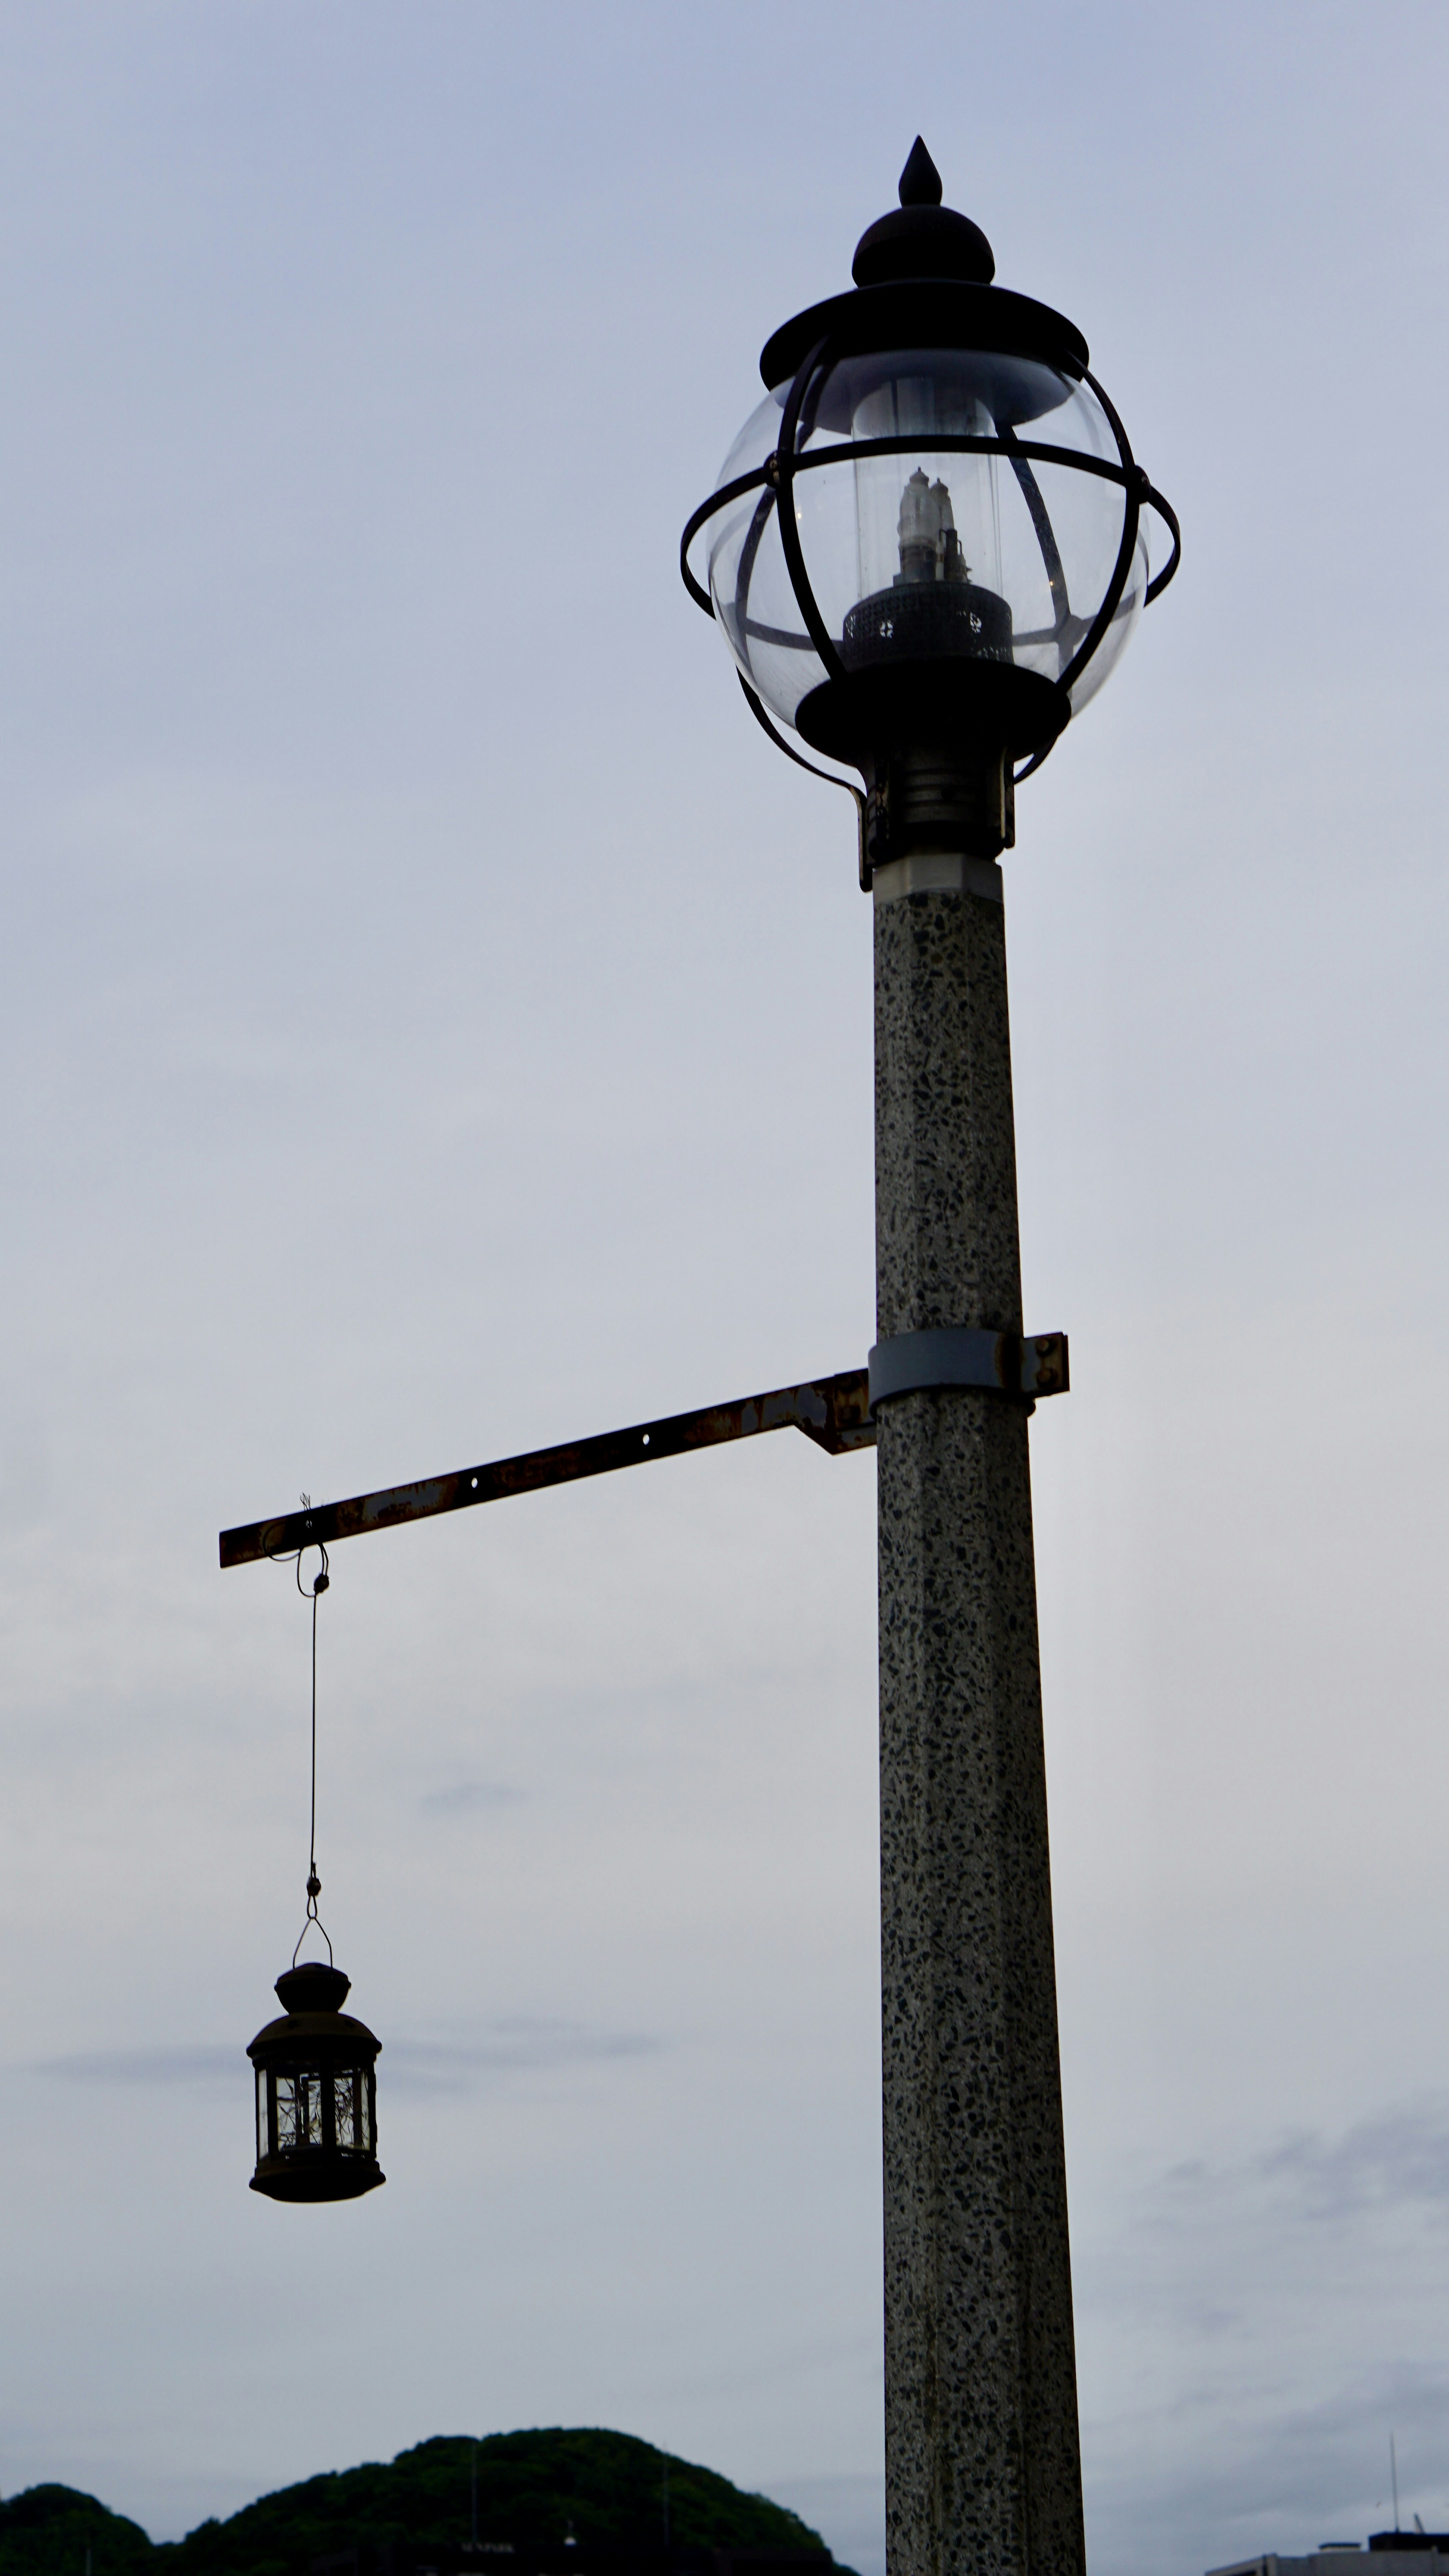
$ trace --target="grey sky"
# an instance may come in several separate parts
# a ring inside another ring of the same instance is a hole
[[[321,1619],[322,1912],[379,2034],[383,2193],[337,2212],[281,2211],[251,2196],[245,2059],[299,1926],[306,1855],[306,1611],[280,1570],[215,1571],[222,1523],[861,1361],[872,1335],[869,935],[846,805],[770,752],[676,576],[677,533],[756,398],[759,344],[790,311],[838,287],[918,128],[1013,283],[1069,312],[1185,530],[1185,569],[1103,695],[1023,794],[1008,900],[1029,1321],[1072,1332],[1073,1392],[1033,1426],[1089,2531],[1098,2576],[1185,2576],[1251,2549],[1365,2535],[1397,2428],[1405,2508],[1449,2526],[1444,1634],[1443,586],[1444,14],[1438,7],[679,7],[53,4],[0,9],[0,712],[5,808],[0,1459],[0,2305],[0,2490],[67,2478],[167,2535],[289,2479],[447,2431],[587,2420],[639,2432],[818,2513],[843,2552],[875,2567],[880,2449],[872,1467],[786,1436],[338,1549]]]

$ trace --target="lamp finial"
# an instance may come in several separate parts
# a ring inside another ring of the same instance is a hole
[[[899,181],[899,200],[902,207],[922,205],[940,206],[944,189],[941,177],[921,136],[917,134]]]

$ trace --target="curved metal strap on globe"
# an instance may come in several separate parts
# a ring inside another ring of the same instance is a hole
[[[794,593],[810,638],[829,678],[842,681],[847,674],[820,609],[806,568],[793,501],[794,478],[803,466],[797,449],[802,425],[806,438],[811,434],[814,420],[801,424],[807,390],[816,388],[817,401],[825,380],[829,341],[825,337],[808,352],[798,368],[785,405],[778,446],[773,458],[779,499],[779,521],[782,549]]]
[[[862,790],[849,781],[809,760],[789,743],[777,727],[759,697],[740,671],[737,675],[746,702],[759,725],[784,755],[811,775],[839,788],[851,796],[857,810],[859,877],[862,890],[871,891],[871,873],[866,838],[867,800]]]
[[[1019,440],[1014,434],[969,435],[934,432],[840,443],[795,457],[790,479],[824,466],[893,454],[1000,454],[1012,464],[1024,488],[1037,496],[1032,511],[1050,582],[1061,558],[1034,477],[1028,486],[1020,468],[1033,462],[1062,466],[1100,479],[1134,487],[1140,506],[1150,506],[1163,520],[1173,540],[1169,561],[1147,586],[1143,604],[1151,604],[1175,577],[1181,558],[1180,528],[1176,513],[1135,460],[1117,464],[1053,442]],[[713,516],[749,491],[764,488],[762,524],[775,500],[780,459],[774,453],[764,465],[718,486],[690,516],[680,537],[680,578],[695,604],[710,618],[717,616],[713,599],[694,573],[688,558],[694,539]],[[1097,378],[1085,369],[1082,375],[1119,429],[1120,424]],[[764,627],[759,631],[772,639],[801,647],[807,637]]]
[[[1043,462],[1121,485],[1124,493],[1124,526],[1113,576],[1081,644],[1057,684],[1069,691],[1098,650],[1120,606],[1136,544],[1142,507],[1151,507],[1164,522],[1172,541],[1168,562],[1144,589],[1143,606],[1150,606],[1172,582],[1181,561],[1180,526],[1174,511],[1133,458],[1123,423],[1098,379],[1087,369],[1082,376],[1099,401],[1119,441],[1120,459],[1115,464],[1053,442],[1020,440],[1013,435],[966,435],[938,431],[835,443],[803,454],[791,450],[786,433],[806,386],[829,344],[823,343],[808,358],[792,386],[778,450],[763,467],[723,485],[692,513],[680,540],[681,575],[692,599],[711,619],[716,615],[713,599],[694,574],[687,555],[696,536],[716,513],[751,489],[761,489],[763,505],[742,556],[736,594],[739,633],[798,649],[810,642],[831,678],[844,677],[844,668],[811,586],[794,516],[781,507],[780,540],[806,633],[752,625],[743,597],[769,514],[803,472],[890,455],[978,454],[1003,456],[1011,465],[1028,505],[1054,601],[1063,603],[1054,633],[1066,629],[1071,617],[1060,550],[1032,465]],[[1039,766],[1053,746],[1049,744],[1015,773],[1018,781]],[[799,764],[828,779],[833,775],[802,759]],[[1030,631],[1019,642],[1038,640]]]

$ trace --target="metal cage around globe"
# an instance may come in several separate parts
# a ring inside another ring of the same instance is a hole
[[[249,2187],[277,2201],[312,2203],[357,2198],[385,2181],[377,2159],[375,2067],[381,2044],[363,2022],[341,2011],[351,1986],[343,1971],[324,1961],[303,1961],[278,1977],[275,1990],[284,2012],[258,2032],[246,2051],[255,2071],[257,2165]]]
[[[919,138],[901,179],[901,207],[868,229],[856,251],[854,289],[808,309],[771,336],[759,362],[767,390],[727,455],[714,491],[685,528],[681,563],[691,595],[718,620],[751,700],[814,748],[876,777],[905,736],[997,746],[1005,759],[1035,766],[1111,671],[1145,606],[1171,579],[1179,553],[1176,520],[1135,461],[1119,415],[1089,370],[1087,343],[1065,316],[994,283],[993,253],[978,227],[940,203],[940,181]],[[1169,540],[1154,578],[1145,513],[1157,513]]]

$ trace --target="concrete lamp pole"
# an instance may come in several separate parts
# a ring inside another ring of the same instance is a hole
[[[881,1775],[887,2497],[891,2576],[1083,2566],[1083,2541],[1026,1409],[978,1386],[914,1386],[877,1407]],[[1002,893],[998,866],[979,853],[907,850],[875,871],[877,1277],[879,1349],[902,1336],[970,1327],[1020,1334],[1021,1299]]]
[[[977,226],[942,206],[940,181],[919,138],[902,175],[899,207],[867,230],[854,257],[855,285],[776,331],[760,358],[765,393],[682,541],[685,583],[722,626],[754,715],[794,759],[800,744],[859,771],[860,877],[874,897],[878,1331],[868,1385],[878,1444],[887,2509],[889,2576],[1080,2576],[1084,2550],[1028,1453],[1030,1398],[1065,1382],[1060,1343],[1023,1340],[1001,854],[1014,840],[1014,792],[1111,668],[1138,614],[1177,569],[1177,522],[1138,466],[1074,325],[995,284],[992,251]],[[1170,532],[1171,552],[1154,580],[1142,522],[1150,506]]]

